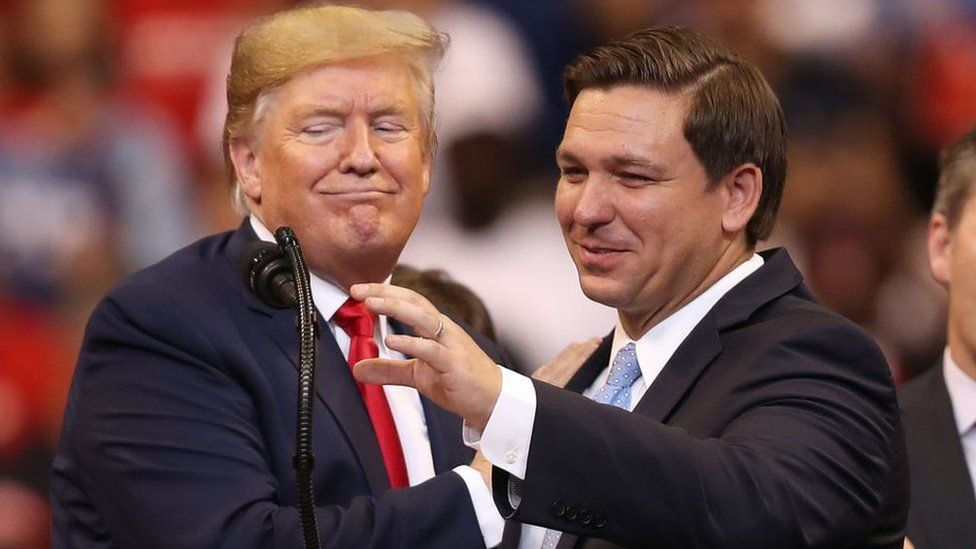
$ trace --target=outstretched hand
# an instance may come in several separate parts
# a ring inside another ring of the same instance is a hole
[[[490,416],[501,390],[501,370],[460,327],[440,312],[426,299],[412,290],[387,284],[356,284],[349,289],[352,297],[363,302],[373,312],[394,318],[411,328],[417,336],[390,334],[385,339],[386,346],[411,358],[403,360],[384,358],[362,360],[354,366],[354,376],[364,383],[404,385],[414,387],[441,407],[462,417],[473,428],[483,430]]]

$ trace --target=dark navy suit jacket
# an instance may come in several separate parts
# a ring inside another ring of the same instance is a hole
[[[119,547],[146,548],[272,547],[297,548],[301,546],[292,460],[295,445],[298,341],[294,310],[275,310],[260,302],[243,284],[237,265],[244,246],[256,238],[247,221],[239,230],[206,238],[122,282],[100,303],[90,319],[69,397],[61,441],[52,476],[53,545],[60,548]],[[449,469],[468,462],[473,454],[461,444],[461,420],[423,400],[436,477],[415,487],[391,491],[371,424],[350,370],[328,329],[319,340],[313,434],[316,516],[324,547],[445,548],[484,547],[471,500],[462,479]],[[502,361],[492,346],[480,342],[496,360]]]
[[[908,520],[908,536],[917,549],[970,549],[976,546],[976,499],[944,377],[944,366],[940,364],[899,389],[899,399],[905,430],[911,474],[912,503]]]
[[[536,381],[537,408],[520,505],[513,509],[507,496],[509,475],[499,468],[493,471],[494,497],[504,517],[566,531],[557,547],[753,548],[844,547],[901,549],[908,503],[905,449],[891,376],[880,350],[860,328],[815,303],[784,249],[764,254],[766,264],[730,290],[692,330],[631,412],[598,404],[571,391],[584,391],[610,362],[611,337],[606,338],[563,391]],[[515,547],[518,526],[509,522],[502,546]]]

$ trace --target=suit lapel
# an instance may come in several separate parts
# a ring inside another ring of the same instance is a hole
[[[682,343],[635,407],[634,412],[650,417],[661,422],[665,422],[678,403],[708,365],[720,353],[721,345],[712,314],[707,314]]]
[[[634,411],[665,423],[681,400],[712,361],[718,356],[722,349],[720,333],[746,321],[757,310],[772,300],[797,288],[803,281],[784,248],[762,253],[765,264],[726,293],[692,330],[682,343],[635,407]]]
[[[926,480],[925,489],[922,493],[912,494],[919,513],[927,516],[925,523],[931,540],[935,546],[976,547],[976,524],[972,520],[976,515],[976,497],[973,492],[971,478],[966,464],[941,366],[934,369],[926,380],[925,394],[932,396],[919,402],[919,409],[905,419],[913,424],[916,432],[925,433],[925,444],[916,444],[914,449],[919,459],[911,463],[912,474]]]
[[[324,320],[320,320],[320,336],[317,340],[317,350],[315,380],[315,391],[318,398],[336,420],[357,456],[371,491],[375,496],[389,490],[390,486],[382,456],[365,406],[348,364]],[[297,371],[299,338],[295,323],[296,309],[275,309],[261,302],[241,281],[240,286],[243,301],[253,312],[264,317],[259,322],[269,344],[265,347],[285,355]],[[246,218],[244,223],[233,236],[228,249],[233,262],[247,244],[257,238]]]

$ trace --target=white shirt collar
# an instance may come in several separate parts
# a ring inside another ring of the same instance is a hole
[[[958,433],[962,435],[971,430],[976,422],[976,381],[964,372],[961,369],[951,356],[950,349],[945,347],[943,363],[943,373],[947,390],[949,395],[956,422]]]
[[[310,283],[313,300],[318,311],[329,323],[331,327],[333,323],[331,320],[334,315],[349,297],[347,293],[334,284],[310,272]],[[260,239],[267,242],[276,243],[276,239],[270,231],[255,215],[249,216],[252,228]],[[386,315],[380,315],[378,324],[379,334],[377,341],[381,348],[385,347],[384,342],[389,329]],[[389,283],[391,277],[388,277],[384,283]]]
[[[649,330],[635,342],[637,356],[643,378],[648,387],[654,381],[676,350],[701,320],[726,293],[764,264],[763,258],[757,253],[725,275],[701,294]],[[611,357],[615,356],[620,349],[632,341],[626,333],[618,319],[611,348]]]

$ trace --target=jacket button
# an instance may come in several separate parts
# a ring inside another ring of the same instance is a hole
[[[578,510],[570,504],[566,509],[565,518],[570,521],[575,521],[578,516]]]
[[[557,500],[553,502],[551,510],[554,516],[562,518],[565,515],[567,508],[565,504],[561,500]]]
[[[593,517],[594,526],[599,529],[601,529],[607,524],[607,519],[605,515],[597,513]]]
[[[585,509],[580,509],[579,521],[582,525],[589,526],[593,520],[593,516],[589,510]]]

